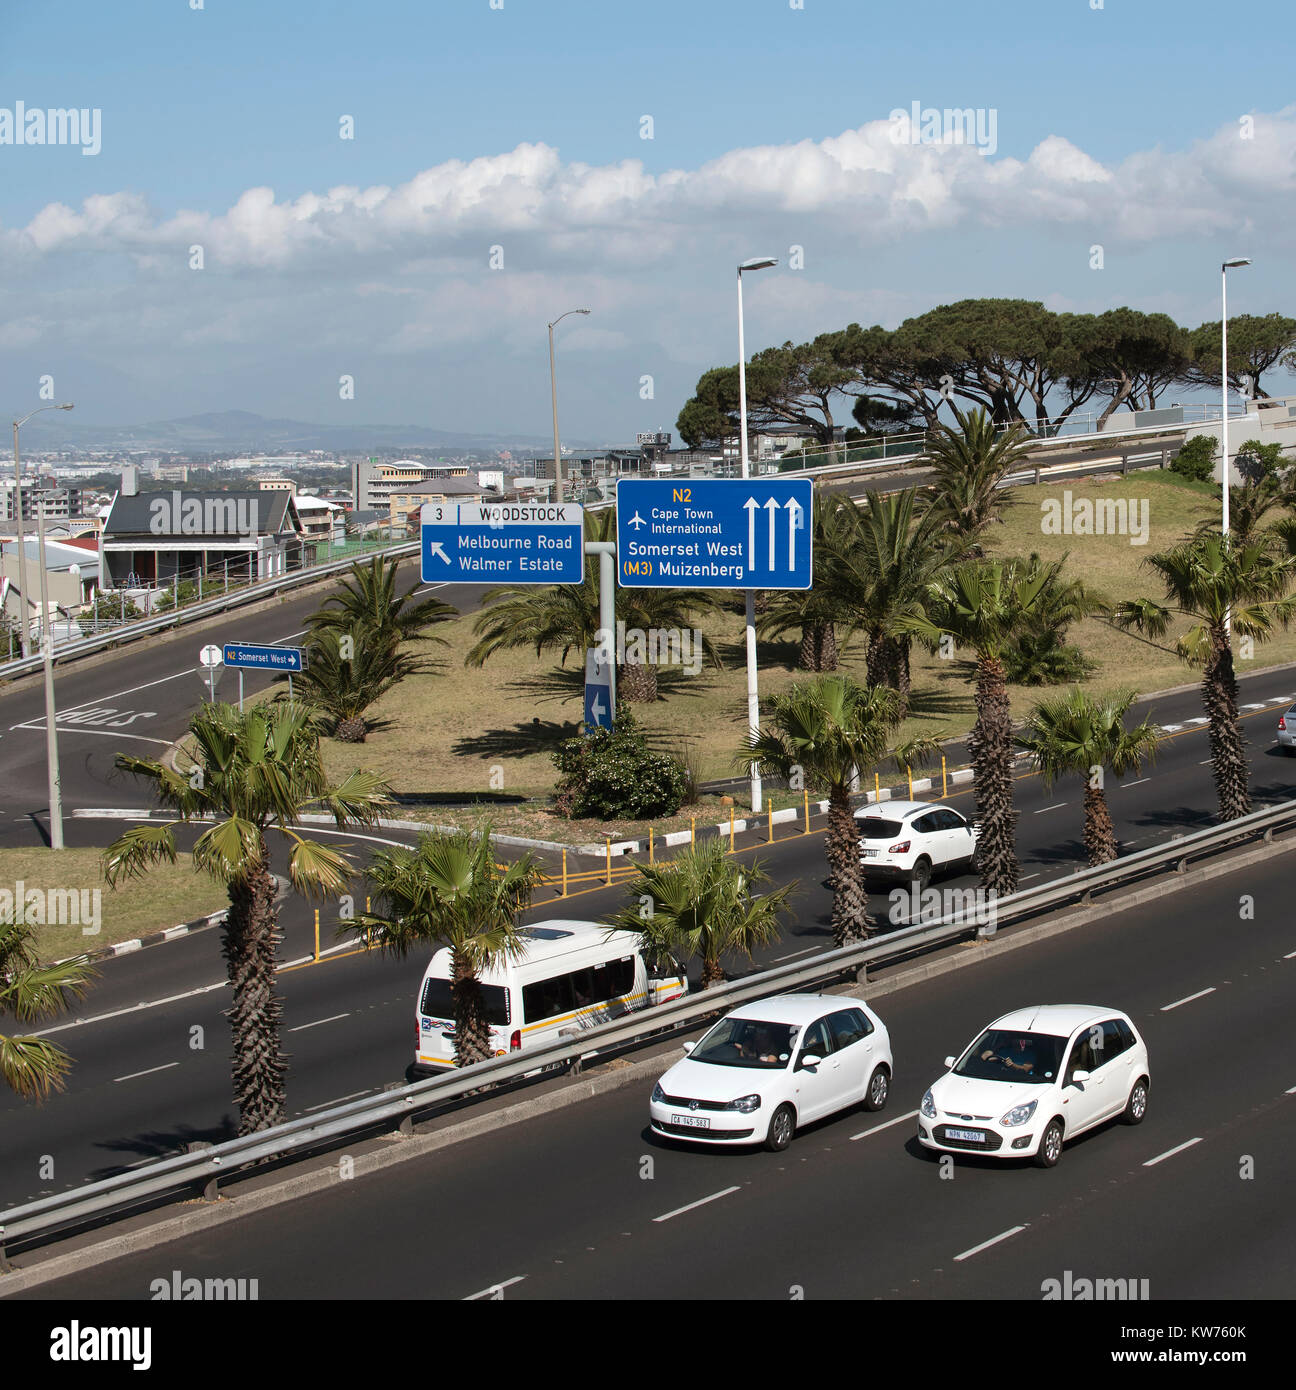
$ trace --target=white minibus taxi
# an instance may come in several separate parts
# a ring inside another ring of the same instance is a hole
[[[498,963],[481,975],[481,988],[495,1056],[558,1040],[562,1031],[596,1026],[634,1010],[675,1000],[687,993],[687,975],[675,960],[646,960],[640,935],[591,921],[549,920],[519,930],[527,945],[522,956]],[[435,952],[422,979],[416,1011],[417,1050],[410,1074],[426,1075],[454,1065],[454,1013],[451,996],[451,957],[448,948]]]

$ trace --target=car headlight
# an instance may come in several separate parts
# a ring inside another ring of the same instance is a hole
[[[654,1086],[651,1096],[652,1103],[661,1104],[665,1102],[665,1095],[659,1081]]]
[[[1009,1127],[1019,1126],[1027,1122],[1035,1112],[1038,1103],[1035,1099],[1030,1102],[1013,1107],[1002,1117],[999,1123],[1004,1126]]]
[[[750,1113],[758,1109],[761,1103],[761,1097],[757,1094],[750,1094],[730,1102],[726,1108],[730,1110],[745,1113]]]
[[[932,1092],[929,1088],[923,1095],[920,1105],[920,1111],[923,1116],[934,1119],[937,1113]]]

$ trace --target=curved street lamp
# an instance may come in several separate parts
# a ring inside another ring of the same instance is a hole
[[[552,411],[554,443],[555,483],[554,500],[560,505],[563,500],[563,484],[559,438],[556,392],[556,376],[554,346],[554,327],[564,318],[572,314],[589,315],[591,311],[587,308],[579,308],[567,311],[548,324]]]

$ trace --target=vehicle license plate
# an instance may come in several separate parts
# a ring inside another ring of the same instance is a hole
[[[673,1114],[672,1123],[680,1126],[699,1129],[710,1129],[710,1118],[691,1115]]]
[[[862,848],[860,852],[861,853],[861,857],[866,858],[876,857],[877,853],[877,849],[867,848]]]
[[[979,1131],[951,1128],[947,1128],[946,1132],[947,1138],[968,1142],[984,1142],[985,1134]]]

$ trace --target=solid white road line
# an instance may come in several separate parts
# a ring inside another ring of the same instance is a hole
[[[740,1190],[740,1186],[734,1185],[704,1198],[672,1211],[653,1218],[654,1223],[661,1223],[710,1203]]]
[[[492,1299],[505,1288],[523,1281],[526,1276],[515,1276],[507,1280],[504,1280],[474,1294],[466,1297],[463,1301],[475,1301],[485,1299]]]
[[[1169,1011],[1182,1005],[1203,997],[1215,991],[1217,987],[1210,987],[1194,994],[1178,1000],[1165,1006],[1160,1009],[1161,1012]]]
[[[90,729],[79,725],[65,726],[58,724],[56,718],[56,733],[63,734],[82,733],[114,738],[118,741],[127,740],[142,741],[170,748],[172,741],[124,733],[117,731]],[[45,732],[45,721],[41,721],[11,726],[11,731],[22,730]]]
[[[287,1030],[289,1032],[301,1031],[345,1018],[351,1016],[349,1012],[344,1013],[303,1025],[299,1025]]]
[[[215,990],[227,988],[228,982],[222,981],[172,996],[152,1001],[145,1002],[52,1027],[29,1035],[42,1037],[108,1020],[145,1009],[164,1005],[193,997]]]
[[[850,1136],[851,1142],[870,1136],[911,1119],[918,1115],[918,1111],[914,1110],[877,1125],[858,1134]]]
[[[1145,1162],[1142,1166],[1148,1167],[1153,1166],[1201,1142],[1201,1137],[1195,1137]]]
[[[1193,999],[1204,999],[1209,994],[1214,994],[1216,986],[1212,986],[1206,990],[1200,990],[1182,999],[1175,999],[1174,1004],[1161,1004],[1161,1012],[1168,1013],[1173,1009],[1178,1009],[1180,1004],[1192,1004]]]
[[[1296,1087],[1295,1087],[1289,1089],[1284,1093],[1290,1095],[1296,1094]]]
[[[143,1071],[115,1078],[113,1082],[119,1082],[144,1076],[179,1066],[179,1062],[173,1062]]]
[[[978,1245],[954,1257],[956,1262],[965,1260],[1019,1233],[1027,1228],[1024,1223],[1013,1227]]]

